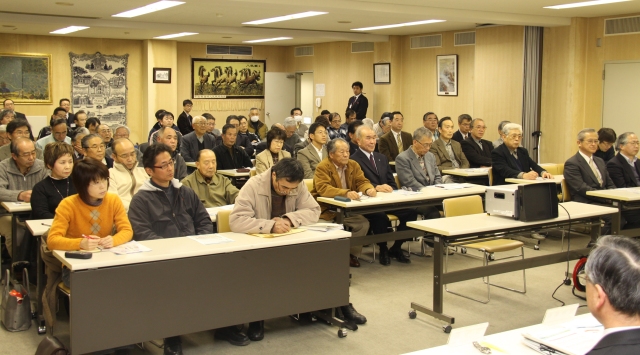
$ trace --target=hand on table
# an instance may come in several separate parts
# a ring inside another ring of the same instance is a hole
[[[553,179],[553,176],[549,173],[545,171],[545,172],[542,173],[542,177],[545,178],[549,179]]]
[[[380,192],[389,193],[393,191],[393,188],[390,186],[386,184],[381,184],[383,185],[377,185],[375,189],[376,191]]]
[[[351,199],[352,200],[358,200],[360,197],[357,192],[353,191],[349,191],[346,195],[346,197]]]
[[[98,245],[103,248],[107,248],[105,249],[111,248],[114,246],[113,241],[113,237],[110,235],[100,239]]]
[[[83,240],[80,243],[80,249],[87,250],[93,250],[97,248],[101,239],[97,236],[93,235],[89,235],[87,236],[83,236]]]
[[[365,194],[370,197],[375,197],[377,194],[377,192],[375,188],[371,188],[367,190],[366,189]]]
[[[271,230],[272,233],[286,233],[290,231],[291,229],[290,220],[277,217],[272,220],[276,221]]]
[[[538,175],[535,171],[531,171],[527,173],[525,173],[522,175],[523,179],[531,180],[535,180],[538,176]]]

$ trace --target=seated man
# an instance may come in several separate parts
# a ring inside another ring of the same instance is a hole
[[[94,117],[90,117],[85,121],[85,125],[84,127],[88,129],[92,134],[95,133],[97,134],[98,132],[98,127],[100,126],[101,122],[98,118]]]
[[[395,161],[398,154],[408,149],[411,144],[411,135],[407,132],[402,131],[404,122],[402,112],[396,111],[391,113],[392,117],[391,122],[391,130],[379,138],[379,151],[387,157],[388,161]]]
[[[162,127],[157,133],[158,139],[158,143],[162,143],[168,146],[172,150],[171,154],[174,161],[174,177],[179,180],[184,179],[187,175],[187,168],[186,163],[182,157],[177,149],[178,145],[178,137],[176,132],[173,128],[169,127]]]
[[[374,130],[376,134],[378,139],[382,137],[382,135],[383,135],[390,131],[391,127],[391,113],[389,112],[384,112],[381,117],[380,121],[376,124],[374,126]]]
[[[229,115],[226,120],[226,124],[232,124],[236,129],[237,134],[234,145],[244,150],[249,157],[253,157],[255,149],[248,135],[240,135],[240,123],[241,121],[239,116],[233,115]],[[221,145],[222,141],[222,137],[217,137],[217,145]]]
[[[510,123],[512,122],[508,121],[504,120],[506,121],[501,121],[498,126],[498,130],[499,138],[492,142],[494,149],[503,144],[504,142],[502,135],[503,135],[503,129],[505,125]]]
[[[347,126],[347,138],[345,139],[349,144],[349,154],[352,155],[359,149],[358,144],[356,134],[355,135],[357,129],[364,124],[362,120],[353,119]]]
[[[469,163],[471,168],[490,167],[492,162],[491,159],[491,153],[494,148],[492,142],[483,139],[486,127],[484,121],[480,118],[476,118],[471,121],[471,130],[468,138],[460,142],[462,150]]]
[[[230,169],[250,168],[254,166],[245,150],[236,146],[237,132],[237,126],[228,122],[223,128],[221,137],[222,139],[222,144],[215,147],[213,150],[216,156],[217,165],[221,170]]]
[[[74,118],[74,122],[69,126],[72,128],[72,132],[73,131],[79,128],[84,128],[85,126],[86,121],[88,117],[86,112],[84,110],[80,110],[75,113]]]
[[[15,119],[8,123],[6,129],[7,134],[10,141],[14,141],[20,138],[30,138],[31,134],[31,127],[27,121],[23,119]],[[11,144],[8,144],[0,147],[0,161],[3,161],[11,157]],[[43,150],[36,147],[36,159],[43,160]]]
[[[111,148],[111,145],[113,141],[111,128],[108,125],[104,124],[100,124],[98,128],[98,134],[103,137],[103,140],[107,148]]]
[[[99,134],[93,133],[82,138],[82,146],[85,153],[85,157],[89,157],[100,161],[108,167],[106,168],[113,168],[113,159],[105,155],[106,153],[106,146],[102,138]]]
[[[293,117],[289,117],[284,120],[283,127],[286,133],[287,137],[284,144],[289,146],[293,149],[297,143],[299,143],[301,139],[299,135],[296,133],[298,126],[296,121]]]
[[[83,159],[85,152],[82,146],[82,139],[87,135],[91,134],[87,128],[83,127],[78,127],[73,133],[71,139],[72,139],[71,143],[74,149],[74,160]]]
[[[505,179],[510,178],[533,180],[540,176],[544,178],[552,178],[552,175],[544,170],[529,157],[528,150],[519,146],[522,139],[522,128],[520,124],[510,123],[504,126],[502,137],[505,142],[492,151],[492,161],[493,185],[502,185],[506,184]]]
[[[130,204],[128,214],[136,241],[169,238],[213,233],[213,227],[208,213],[193,190],[182,185],[174,176],[174,161],[172,157],[174,150],[161,142],[148,146],[143,155],[143,163],[145,171],[150,177],[133,197]],[[164,339],[164,354],[182,354],[181,340],[179,336],[175,336]],[[172,127],[165,127],[169,130],[173,131]]]
[[[118,124],[114,126],[112,130],[113,132],[113,139],[114,141],[121,138],[125,138],[129,139],[130,135],[130,129],[126,126]],[[142,152],[138,148],[134,146],[135,151],[136,153],[136,157],[140,166],[142,166]],[[106,149],[106,156],[111,157],[113,153],[113,147],[111,146]],[[77,113],[76,116],[77,118]]]
[[[183,143],[180,149],[181,155],[186,162],[194,162],[197,158],[198,152],[204,149],[212,150],[217,144],[214,136],[206,134],[206,119],[202,116],[193,116],[192,130],[191,132],[183,136]]]
[[[66,118],[57,118],[51,122],[50,134],[43,138],[39,139],[36,143],[36,147],[44,151],[45,146],[49,143],[57,141],[58,142],[63,142],[71,145],[71,138],[67,136],[67,130],[68,130]]]
[[[616,144],[617,149],[619,153],[606,164],[608,172],[614,184],[618,188],[636,187],[640,186],[640,163],[636,157],[639,151],[639,140],[637,135],[632,132],[625,132],[618,137]],[[640,211],[636,210],[622,212],[626,223],[624,228],[635,228],[640,227]]]
[[[471,125],[472,117],[468,114],[463,114],[458,117],[458,122],[459,130],[453,134],[452,139],[460,143],[468,138]]]
[[[48,172],[43,161],[36,158],[36,151],[35,144],[28,138],[19,137],[13,140],[10,145],[11,149],[11,158],[5,160],[0,163],[0,201],[13,202],[24,202],[29,203],[31,199],[32,188],[47,176]],[[11,215],[0,216],[0,234],[6,237],[6,246],[10,255],[12,255],[12,244],[13,246]],[[21,244],[20,251],[22,252],[14,257],[14,261],[22,260],[26,256],[24,252],[29,249],[29,240],[25,240],[25,243],[21,243],[24,230],[23,224],[17,236],[17,246]]]
[[[441,174],[443,170],[458,168],[465,169],[469,168],[469,163],[465,155],[462,151],[461,144],[452,139],[454,131],[453,130],[454,125],[452,120],[449,116],[441,118],[438,124],[438,129],[440,134],[439,139],[435,140],[431,148],[431,151],[436,158],[436,163]],[[442,178],[444,183],[454,182],[458,183],[466,181],[462,177],[447,175],[443,175]]]
[[[364,124],[356,130],[356,135],[359,148],[355,153],[351,155],[351,159],[357,162],[360,166],[365,176],[372,184],[376,191],[388,193],[398,189],[392,172],[385,156],[375,151],[376,141],[377,136],[373,130]],[[401,248],[403,242],[408,240],[403,240],[396,240],[391,248],[387,250],[387,242],[378,243],[380,250],[380,263],[384,265],[390,264],[390,256],[402,263],[410,263],[410,261],[404,254]],[[407,230],[406,222],[418,220],[416,210],[410,209],[394,210],[387,213],[398,216],[399,222],[398,231]],[[375,215],[386,220],[386,225],[391,225],[386,213]]]
[[[327,157],[327,151],[325,145],[328,137],[326,129],[322,124],[316,122],[310,126],[308,133],[309,137],[308,139],[310,143],[304,148],[298,151],[297,160],[302,164],[304,171],[304,179],[313,179],[315,170],[317,166],[323,159]]]
[[[229,219],[229,223],[233,232],[242,233],[287,233],[293,228],[316,223],[320,215],[320,207],[302,182],[304,171],[301,164],[292,158],[284,158],[261,174],[252,177],[241,190]],[[255,341],[263,340],[264,334],[264,321],[250,322],[247,334],[250,340]]]
[[[605,328],[604,335],[587,355],[634,355],[640,353],[640,294],[637,287],[637,281],[640,277],[640,242],[634,239],[616,236],[606,236],[599,239],[595,247],[590,254],[585,267],[586,279],[586,296],[588,308],[592,314]]]
[[[197,153],[196,159],[196,170],[181,181],[182,184],[193,189],[206,208],[234,204],[239,191],[229,178],[216,173],[216,157],[213,151],[207,149],[203,149]]]
[[[143,184],[149,177],[143,168],[139,165],[133,143],[128,138],[121,138],[115,140],[113,144],[113,149],[112,158],[114,162],[113,167],[109,169],[109,191],[118,195],[122,202],[126,211],[128,211],[131,200]]]
[[[49,126],[46,126],[42,128],[38,134],[37,139],[38,140],[39,140],[50,135],[51,133],[51,127],[56,119],[64,119],[66,123],[67,117],[67,111],[62,107],[58,107],[54,109],[54,112],[50,119]]]
[[[266,139],[267,129],[266,124],[261,121],[260,122],[259,109],[254,107],[249,110],[250,123],[248,125],[248,131],[256,135],[261,139]]]

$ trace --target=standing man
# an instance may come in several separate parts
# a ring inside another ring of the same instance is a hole
[[[486,128],[484,121],[480,118],[476,118],[471,121],[471,130],[468,138],[460,142],[463,153],[468,160],[471,168],[490,167],[492,163],[491,158],[491,153],[494,148],[492,142],[483,139]]]
[[[15,111],[15,106],[13,100],[9,99],[6,99],[3,101],[3,105],[4,109],[11,110],[14,114],[14,119],[25,119],[26,121],[26,116],[22,113]]]
[[[433,144],[431,151],[436,156],[436,163],[441,174],[443,170],[453,168],[460,168],[465,169],[469,168],[469,163],[463,152],[460,144],[452,139],[454,126],[451,118],[447,116],[442,118],[438,124],[440,136]],[[456,182],[464,182],[464,179],[448,175],[443,175],[443,183]]]
[[[398,111],[392,112],[391,130],[380,138],[379,145],[379,151],[387,157],[388,161],[395,161],[398,154],[406,150],[411,146],[412,138],[410,133],[402,131],[404,120],[402,113]]]
[[[113,151],[111,156],[114,162],[113,167],[109,169],[109,191],[117,194],[120,198],[126,211],[128,211],[131,200],[143,184],[149,177],[143,167],[139,166],[137,156],[136,150],[132,142],[127,138],[121,138],[114,141],[113,146]]]
[[[93,133],[95,134],[90,134],[82,138],[81,142],[82,144],[83,150],[85,153],[85,157],[89,157],[100,161],[108,167],[109,169],[113,167],[113,158],[106,156],[106,145],[100,135]]]
[[[67,120],[67,124],[70,126],[73,122],[74,124],[74,113],[71,112],[71,104],[69,99],[65,98],[59,100],[59,107],[62,107],[65,111],[65,117]]]
[[[234,124],[228,123],[223,127],[221,139],[222,140],[222,144],[215,147],[213,150],[216,156],[217,165],[221,170],[230,169],[251,168],[253,165],[245,150],[240,148],[236,144],[237,132],[237,128]]]
[[[266,124],[261,121],[260,122],[259,109],[254,107],[250,109],[249,114],[250,122],[248,125],[248,131],[258,136],[261,140],[266,139],[267,129]]]
[[[216,145],[216,140],[212,135],[206,134],[207,122],[203,116],[195,116],[192,121],[192,131],[184,136],[182,145],[180,149],[181,155],[186,162],[194,162],[197,160],[198,152],[204,149],[212,150]]]
[[[193,105],[192,101],[187,99],[188,100],[183,100],[183,112],[179,116],[177,122],[178,127],[180,131],[183,136],[189,133],[193,132],[194,128],[192,126],[193,124],[192,120],[192,116],[190,115]]]
[[[429,130],[432,134],[433,138],[434,141],[438,139],[439,139],[438,122],[439,122],[438,118],[436,114],[432,112],[428,112],[423,115],[423,126]]]
[[[522,139],[522,128],[519,124],[509,123],[504,126],[502,134],[505,143],[492,151],[492,159],[493,185],[505,185],[505,178],[513,178],[533,180],[540,176],[544,178],[552,178],[552,175],[547,172],[531,159],[526,149],[519,146]],[[606,171],[603,162],[602,167]],[[573,191],[570,195],[574,196]]]
[[[368,99],[362,94],[363,84],[357,81],[352,84],[352,88],[354,95],[349,99],[347,109],[348,110],[350,109],[356,112],[356,118],[361,120],[367,117],[366,115],[368,107]]]
[[[71,138],[67,136],[68,127],[66,119],[58,118],[52,121],[50,131],[51,129],[51,134],[43,138],[39,139],[36,143],[36,147],[42,150],[45,148],[48,143],[55,142],[63,142],[71,145]]]
[[[206,208],[234,204],[239,191],[233,184],[231,180],[223,175],[217,174],[216,157],[213,151],[206,149],[199,151],[196,157],[196,170],[181,181],[181,183],[193,189],[203,203]]]
[[[458,117],[458,120],[459,130],[454,133],[452,139],[460,143],[468,137],[470,129],[470,124],[472,120],[471,116],[467,114],[463,114]]]
[[[309,137],[310,143],[304,148],[298,151],[297,156],[297,160],[302,164],[304,172],[304,179],[313,179],[316,168],[319,163],[328,156],[327,150],[325,146],[328,135],[324,126],[320,123],[316,122],[309,127]]]

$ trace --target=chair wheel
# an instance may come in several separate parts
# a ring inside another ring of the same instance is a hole
[[[462,254],[466,254],[467,252],[467,248],[463,247],[461,247],[461,249],[460,249]]]
[[[46,326],[38,326],[38,327],[37,331],[39,335],[45,334],[46,332]]]
[[[346,337],[348,333],[347,329],[339,329],[338,333],[338,337],[341,338],[342,338]]]
[[[444,333],[450,334],[448,333],[450,333],[452,329],[451,325],[445,325],[447,326],[443,326],[443,329]]]
[[[495,257],[494,253],[490,253],[488,257],[489,260],[491,261],[495,261]]]
[[[533,249],[536,250],[540,250],[539,245],[534,245]]]
[[[417,312],[414,310],[412,310],[408,312],[409,318],[411,319],[415,319],[417,316]]]

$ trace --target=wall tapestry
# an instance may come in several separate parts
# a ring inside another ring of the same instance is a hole
[[[10,99],[17,103],[46,104],[52,104],[51,91],[51,54],[11,53],[13,54],[0,54],[0,95],[3,99]]]
[[[264,98],[264,75],[266,68],[266,61],[262,60],[233,60],[211,59],[192,59],[192,98],[197,99],[240,98]]]
[[[111,126],[118,124],[126,125],[127,121],[126,117],[127,87],[126,83],[127,73],[128,54],[120,56],[114,55],[104,55],[99,52],[92,54],[76,54],[69,52],[72,77],[72,90],[71,95],[73,111],[83,110],[88,113],[88,117],[98,117],[102,123]]]

